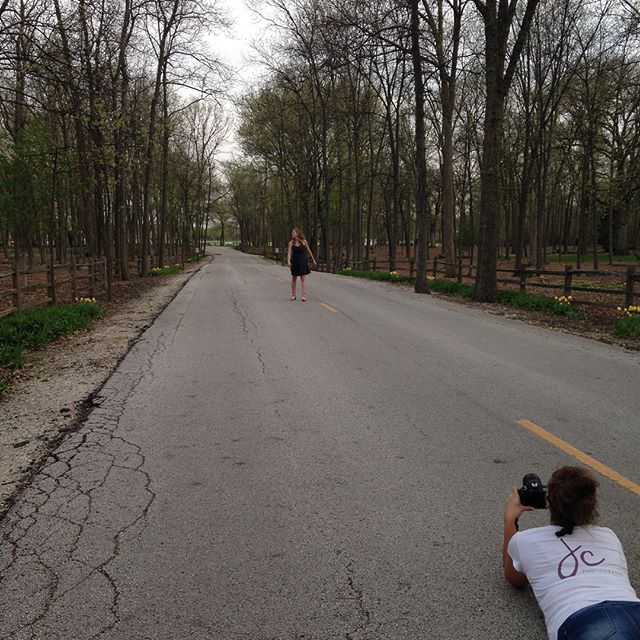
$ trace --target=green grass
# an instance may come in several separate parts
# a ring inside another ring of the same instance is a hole
[[[455,294],[465,298],[471,298],[473,293],[473,287],[467,284],[463,284],[447,280],[429,280],[428,285],[431,290],[447,294]]]
[[[50,306],[46,308],[22,312],[15,312],[0,319],[0,366],[16,369],[23,365],[24,354],[27,350],[40,348],[62,335],[72,333],[78,330],[88,327],[94,318],[103,316],[104,312],[97,304],[90,302],[79,302],[71,304]]]
[[[640,314],[636,313],[630,316],[626,315],[620,318],[615,322],[613,331],[615,335],[623,337],[640,338]]]
[[[581,319],[584,315],[569,303],[560,301],[550,297],[503,290],[499,294],[499,302],[506,305],[531,311],[541,311],[564,316],[570,319]],[[386,272],[353,270],[353,269],[338,270],[337,274],[380,281],[398,282],[404,284],[413,284],[416,280],[407,276],[396,276]],[[473,294],[473,286],[442,279],[429,279],[428,285],[431,290],[441,293],[458,295],[470,299]]]
[[[392,282],[410,285],[415,284],[415,278],[399,275],[392,275],[391,273],[383,271],[369,271],[349,269],[343,269],[336,272],[337,274],[380,281]],[[440,293],[455,294],[470,298],[474,289],[469,285],[459,283],[447,280],[436,280],[428,280],[429,288]]]
[[[176,274],[180,273],[181,269],[180,265],[169,265],[171,266],[166,266],[162,268],[156,267],[150,270],[149,276],[156,277]]]
[[[561,315],[571,319],[583,319],[583,314],[569,303],[560,301],[550,297],[511,291],[502,290],[498,292],[499,302],[506,305],[531,311],[535,311],[548,312],[557,315]]]
[[[411,284],[415,282],[415,278],[411,278],[407,276],[397,276],[385,271],[370,271],[350,269],[336,270],[336,274],[379,281],[396,282],[396,283]]]

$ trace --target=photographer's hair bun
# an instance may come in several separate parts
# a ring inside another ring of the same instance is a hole
[[[559,537],[571,534],[575,526],[592,524],[598,516],[596,491],[599,483],[587,469],[575,466],[565,466],[554,471],[547,485],[547,491],[552,523],[563,528],[555,534]]]

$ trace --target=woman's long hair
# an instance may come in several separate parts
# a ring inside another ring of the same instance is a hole
[[[292,231],[296,231],[297,235],[297,240],[301,245],[305,239],[304,234],[297,228],[293,228]],[[293,242],[294,242],[293,238],[292,241]]]
[[[565,466],[553,472],[547,486],[548,501],[552,523],[563,528],[555,534],[559,537],[570,534],[576,526],[592,524],[598,516],[596,490],[599,484],[589,471],[581,467]]]

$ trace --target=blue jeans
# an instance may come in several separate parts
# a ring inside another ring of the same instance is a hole
[[[558,630],[558,640],[640,640],[640,602],[607,601],[587,607],[576,612],[567,618]]]

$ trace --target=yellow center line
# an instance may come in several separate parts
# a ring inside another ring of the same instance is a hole
[[[337,313],[338,312],[336,309],[329,305],[323,302],[321,302],[320,305],[321,306],[329,311],[333,313]]]
[[[624,488],[640,496],[640,485],[627,478],[611,468],[578,449],[551,433],[531,421],[524,419],[519,419],[517,423],[539,437],[554,445],[566,453],[576,458],[583,463],[608,478],[612,480]]]
[[[285,283],[286,281],[283,279],[279,277],[276,277],[277,281],[281,283]]]

